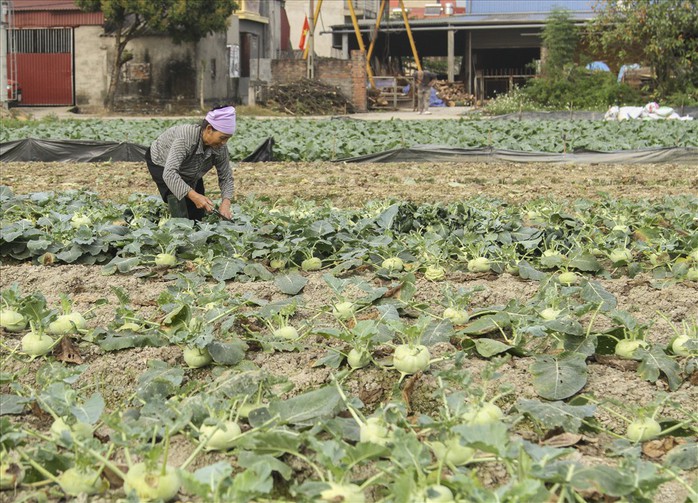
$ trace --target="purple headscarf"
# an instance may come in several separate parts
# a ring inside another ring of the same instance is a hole
[[[228,135],[234,134],[236,127],[236,112],[234,107],[230,106],[225,107],[212,110],[207,113],[205,119],[215,130]]]

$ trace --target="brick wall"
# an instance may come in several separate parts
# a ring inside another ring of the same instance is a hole
[[[350,60],[344,60],[328,58],[315,58],[315,78],[320,81],[329,85],[338,87],[343,94],[351,101],[357,112],[365,112],[367,108],[366,72],[365,53],[358,51],[352,51]],[[307,61],[303,60],[286,59],[282,60],[271,60],[272,83],[293,82],[307,77]]]

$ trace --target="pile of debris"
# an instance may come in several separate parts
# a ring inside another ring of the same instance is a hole
[[[475,102],[475,96],[467,92],[463,82],[459,82],[437,81],[435,85],[436,95],[448,106],[472,106]]]
[[[266,88],[258,103],[277,111],[296,116],[317,115],[334,115],[354,113],[354,106],[348,98],[344,96],[339,88],[315,80],[304,79],[294,82],[273,84]]]

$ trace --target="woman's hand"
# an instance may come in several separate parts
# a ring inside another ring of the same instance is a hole
[[[223,217],[227,218],[228,219],[232,218],[231,207],[230,209],[231,203],[229,199],[223,199],[220,206],[219,211]]]
[[[211,212],[214,208],[213,202],[207,197],[194,191],[195,190],[190,190],[187,196],[195,205],[199,209],[203,209],[207,212]]]

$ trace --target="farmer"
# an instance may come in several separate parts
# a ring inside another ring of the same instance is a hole
[[[231,218],[231,200],[233,193],[233,178],[226,143],[234,133],[236,128],[236,112],[233,106],[221,106],[209,111],[200,125],[190,124],[173,126],[162,133],[150,146],[145,155],[147,166],[164,202],[168,204],[172,217],[187,218],[200,221],[206,213],[215,210],[214,202],[205,195],[203,176],[215,166],[217,171],[222,201],[218,212],[225,218]]]
[[[436,81],[436,75],[430,72],[421,70],[415,72],[414,76],[415,80],[415,86],[417,93],[417,105],[418,113],[421,114],[430,115],[429,108],[431,93],[432,88]]]

